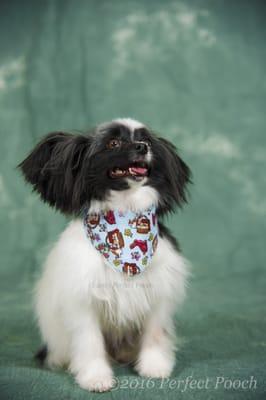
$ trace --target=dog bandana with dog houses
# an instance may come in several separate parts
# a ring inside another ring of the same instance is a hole
[[[84,220],[84,224],[87,235],[90,239],[93,245],[102,255],[113,270],[125,273],[131,276],[141,273],[146,269],[150,262],[158,244],[158,224],[155,205],[145,211],[139,212],[112,210],[106,212],[94,213],[86,213]]]

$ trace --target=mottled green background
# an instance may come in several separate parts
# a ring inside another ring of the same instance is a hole
[[[265,130],[266,92],[266,1],[207,0],[181,1],[88,1],[82,0],[40,1],[0,1],[0,195],[1,253],[0,358],[0,399],[86,399],[98,396],[79,389],[70,376],[63,372],[53,372],[39,368],[32,360],[33,353],[39,344],[39,336],[33,319],[31,291],[47,249],[65,225],[65,218],[42,204],[24,183],[15,167],[44,133],[58,129],[82,129],[119,116],[131,116],[148,124],[178,146],[194,173],[190,205],[167,221],[181,242],[185,255],[193,263],[193,274],[188,299],[178,319],[178,329],[184,340],[184,345],[178,356],[173,379],[183,379],[191,375],[198,379],[210,379],[210,389],[171,389],[166,385],[160,390],[157,382],[154,389],[121,389],[100,396],[104,398],[190,399],[264,399],[266,387],[265,253],[266,181],[266,134]],[[257,381],[257,389],[239,390],[214,389],[217,375],[242,380],[253,376]],[[129,369],[117,367],[116,372],[120,377],[141,380]]]

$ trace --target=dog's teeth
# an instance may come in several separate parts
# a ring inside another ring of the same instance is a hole
[[[136,174],[130,166],[129,168],[129,173],[132,175],[136,175]]]
[[[147,172],[147,164],[144,162],[137,162],[135,163],[134,163],[126,169],[122,169],[118,167],[114,167],[112,171],[111,170],[111,175],[114,177],[122,177],[130,175],[133,178],[142,177],[140,176],[145,176]]]

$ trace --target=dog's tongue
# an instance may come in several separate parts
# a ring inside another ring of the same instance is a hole
[[[137,175],[146,175],[147,171],[147,168],[143,167],[130,167],[130,172],[132,172]]]

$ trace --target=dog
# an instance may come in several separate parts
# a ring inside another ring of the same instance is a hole
[[[111,365],[113,360],[132,364],[141,376],[155,378],[168,378],[174,368],[176,346],[174,316],[176,309],[184,300],[189,272],[188,263],[181,253],[178,243],[163,223],[162,218],[187,202],[187,187],[191,180],[191,170],[179,156],[174,145],[164,138],[159,137],[147,126],[129,117],[101,124],[87,133],[81,134],[54,131],[43,138],[19,166],[26,180],[40,196],[42,200],[61,212],[72,217],[71,221],[54,245],[44,265],[42,274],[36,286],[35,296],[36,314],[44,346],[37,355],[51,368],[67,367],[81,387],[90,391],[108,391],[114,386],[114,379]]]

